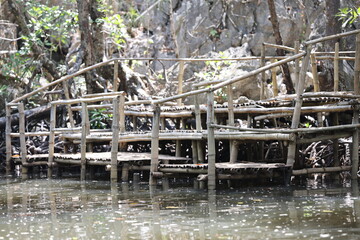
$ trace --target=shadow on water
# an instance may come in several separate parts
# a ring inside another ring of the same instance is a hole
[[[245,186],[241,188],[209,191],[191,187],[189,183],[184,186],[168,182],[161,187],[150,188],[135,177],[131,184],[123,183],[112,184],[105,181],[90,181],[82,184],[78,181],[62,180],[33,179],[24,181],[6,179],[0,180],[0,239],[267,239],[359,239],[360,229],[360,199],[358,182],[345,182],[340,184],[307,182],[303,187],[285,187],[273,186],[259,187]]]

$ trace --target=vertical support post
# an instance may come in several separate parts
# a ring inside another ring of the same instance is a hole
[[[195,104],[195,112],[196,130],[198,131],[202,131],[201,116],[201,114],[199,102],[199,96],[197,95],[194,96]],[[201,163],[205,162],[204,161],[204,155],[202,143],[201,141],[197,141],[198,161]]]
[[[179,66],[178,83],[178,94],[182,94],[183,92],[183,80],[184,72],[185,62],[181,60],[179,62]],[[177,100],[177,105],[180,106],[182,105],[182,99],[180,98],[178,99]]]
[[[155,105],[154,107],[154,111],[152,124],[152,128],[151,149],[151,161],[150,172],[149,185],[156,185],[156,179],[153,175],[154,172],[157,172],[158,168],[159,160],[159,132],[160,118],[160,114],[161,110],[159,105]]]
[[[295,102],[295,106],[293,115],[291,128],[294,129],[298,128],[299,123],[300,121],[301,109],[303,101],[302,94],[304,90],[307,68],[308,68],[310,60],[310,54],[311,56],[310,50],[311,46],[308,46],[306,50],[306,54],[303,60],[302,66],[301,69],[299,81],[297,86]],[[294,163],[295,163],[296,149],[296,140],[292,142],[291,141],[288,148],[287,165],[293,167]]]
[[[316,60],[315,54],[311,54],[311,63],[313,79],[314,91],[314,92],[318,92],[320,91],[318,75]]]
[[[11,141],[11,106],[6,103],[6,174],[7,176],[11,174],[11,163],[12,151],[11,146],[12,148]]]
[[[238,155],[239,142],[235,140],[234,139],[232,147],[230,151],[230,163],[236,163]]]
[[[300,70],[300,59],[296,59],[295,62],[295,79],[296,87],[299,82]],[[298,54],[300,51],[300,45],[299,41],[295,41],[295,54]]]
[[[356,179],[358,179],[358,175],[357,174],[359,170],[359,130],[360,129],[356,128],[353,133],[352,140],[352,165],[351,178],[355,180]],[[353,117],[353,119],[352,123],[354,124],[358,124],[359,122],[359,106],[354,106]]]
[[[116,92],[118,91],[119,84],[118,83],[118,70],[119,64],[118,60],[115,60],[114,63],[114,72],[113,87],[113,91]]]
[[[138,128],[137,123],[137,116],[132,116],[133,130],[135,132],[137,132],[137,126]]]
[[[335,46],[334,63],[334,92],[340,91],[339,90],[339,42],[336,42]]]
[[[233,95],[233,84],[232,86],[231,84],[227,86],[228,105],[228,123],[230,126],[234,126],[235,121],[234,116],[234,112]],[[229,148],[231,153],[233,149],[235,147],[234,145],[235,141],[233,140],[229,140]],[[236,160],[231,159],[232,155],[230,155],[230,159],[229,160],[230,162],[234,162]]]
[[[207,130],[208,140],[207,138],[208,144],[208,189],[211,190],[215,190],[216,188],[216,177],[215,172],[216,152],[215,147],[216,149],[215,138],[214,128],[212,125],[214,122],[214,93],[210,90],[207,95]]]
[[[49,143],[49,147],[48,166],[48,174],[47,172],[48,178],[52,178],[54,155],[55,137],[56,118],[56,109],[57,105],[55,104],[51,104],[50,121],[50,128]]]
[[[125,122],[126,121],[125,117],[125,92],[122,92],[119,96],[119,107],[118,105],[119,111],[119,129],[120,133],[124,133],[126,131],[126,127]],[[122,151],[126,151],[127,149],[127,143],[123,142],[121,142],[120,145],[120,150]]]
[[[89,133],[88,118],[88,113],[87,104],[86,102],[82,102],[82,122],[81,141],[81,173],[80,179],[81,181],[85,181],[86,175],[86,138]]]
[[[119,123],[120,116],[119,109],[120,101],[120,97],[117,97],[113,99],[113,118],[112,129],[113,135],[112,135],[111,156],[111,163],[110,178],[111,182],[117,182],[118,178],[118,157],[119,137],[120,128]]]
[[[264,71],[261,74],[261,85],[260,96],[260,100],[264,99],[265,97],[265,91],[266,79],[266,75]],[[265,65],[265,46],[266,45],[262,44],[261,51],[261,56],[260,67],[264,67]]]
[[[75,126],[73,115],[73,113],[71,109],[71,105],[67,104],[66,106],[68,115],[69,116],[69,120],[71,128],[74,128]],[[68,100],[70,99],[70,95],[68,85],[67,86],[68,81],[64,81],[63,83],[63,87],[64,91],[65,99]]]
[[[25,117],[24,106],[23,102],[21,102],[18,107],[19,111],[19,125],[20,143],[21,154],[22,170],[22,178],[27,178],[28,168],[26,167],[27,159],[26,141],[25,136]]]
[[[334,161],[334,165],[335,167],[340,166],[339,151],[339,143],[338,139],[334,139],[333,142],[333,149],[334,157],[333,155]],[[335,126],[339,125],[339,114],[337,113],[333,113],[333,125]]]
[[[360,93],[359,83],[360,81],[360,34],[357,34],[356,39],[356,47],[355,60],[355,64],[354,81],[354,93],[355,95],[359,95]]]
[[[277,81],[276,68],[272,68],[271,70],[271,74],[273,89],[273,93],[274,97],[278,96],[278,86]],[[277,61],[274,59],[273,58],[272,63],[274,63]]]

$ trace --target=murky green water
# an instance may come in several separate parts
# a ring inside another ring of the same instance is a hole
[[[280,187],[245,187],[236,189],[220,190],[215,193],[209,193],[204,190],[196,190],[189,187],[172,187],[166,191],[159,189],[150,192],[147,185],[119,184],[113,187],[107,182],[88,182],[82,185],[79,181],[38,179],[21,182],[17,180],[0,180],[0,239],[193,239],[360,239],[360,206],[359,187],[353,183],[353,187],[345,185],[330,187],[312,185],[313,189],[304,187],[299,189]]]

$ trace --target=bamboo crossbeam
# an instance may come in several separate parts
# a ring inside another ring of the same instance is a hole
[[[246,131],[250,132],[269,133],[314,133],[318,132],[335,131],[339,130],[339,131],[343,130],[347,130],[360,128],[360,124],[339,125],[337,126],[322,127],[302,128],[282,129],[271,129],[251,128],[244,128],[231,126],[223,125],[212,124],[212,126],[218,128],[231,129],[246,132]]]
[[[123,91],[119,92],[115,92],[101,93],[91,94],[87,94],[82,96],[83,100],[85,98],[91,98],[106,97],[115,97],[121,95],[125,94],[124,93]]]
[[[203,82],[196,83],[192,85],[194,88],[198,88],[199,87],[211,85],[223,82],[223,80],[213,80],[211,81],[201,81]]]
[[[318,133],[315,137],[313,136],[310,138],[306,138],[306,136],[301,136],[297,139],[297,143],[300,144],[307,144],[320,141],[332,140],[336,140],[342,138],[347,138],[352,136],[352,129],[344,129],[343,131],[339,130],[333,133],[334,132],[329,132],[329,133],[325,135],[326,134],[320,135]]]
[[[292,171],[292,175],[296,176],[301,175],[305,175],[315,173],[328,173],[346,171],[350,171],[352,167],[350,166],[340,166],[338,167],[332,167],[314,168],[309,168],[305,169],[295,170]]]
[[[307,46],[322,42],[331,40],[348,36],[354,35],[360,33],[360,30],[353,30],[355,31],[351,31],[343,33],[332,35],[316,39],[308,41],[305,42],[304,45]]]
[[[313,52],[313,54],[318,55],[335,55],[336,51],[332,52],[331,51],[329,52],[315,52],[317,51]],[[339,51],[339,54],[354,54],[357,52],[355,51]]]
[[[319,60],[333,60],[334,58],[334,56],[316,56],[316,59]],[[355,59],[355,57],[349,57],[343,56],[339,56],[338,58],[339,60],[354,61]]]
[[[172,101],[177,99],[203,93],[210,91],[214,91],[223,87],[237,82],[248,78],[270,69],[274,67],[276,67],[295,60],[304,56],[305,56],[306,53],[300,53],[289,57],[288,57],[275,63],[273,63],[249,72],[239,77],[237,77],[224,81],[220,83],[216,84],[208,89],[202,89],[196,90],[166,98],[159,100],[154,100],[153,103],[156,104],[161,104],[168,101]]]
[[[52,101],[51,104],[56,105],[68,105],[82,103],[98,102],[103,101],[109,101],[113,100],[113,96],[105,96],[103,97],[87,98],[83,98],[68,100],[62,100]]]
[[[292,48],[287,46],[275,44],[268,43],[264,42],[263,44],[264,46],[274,48],[281,49],[291,52],[295,52],[295,48]]]

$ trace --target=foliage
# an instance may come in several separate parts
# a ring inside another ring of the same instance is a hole
[[[347,8],[343,8],[339,9],[339,13],[335,15],[342,21],[342,27],[347,27],[357,21],[360,14],[360,7],[358,8],[353,8],[345,7]]]
[[[110,125],[110,121],[112,118],[112,114],[109,114],[105,113],[105,110],[107,109],[100,109],[98,110],[93,110],[89,111],[90,125],[91,128],[94,129],[105,129],[110,128],[111,124]]]
[[[126,27],[122,18],[119,14],[113,14],[115,15],[108,16],[98,21],[102,21],[105,25],[106,30],[119,50],[123,48],[126,42],[126,39],[128,36]]]
[[[31,45],[35,43],[42,45],[48,49],[52,52],[56,52],[58,48],[64,45],[68,45],[70,40],[70,35],[75,31],[77,27],[78,17],[77,13],[71,10],[67,10],[59,6],[55,6],[51,7],[35,2],[27,1],[25,5],[30,18],[28,26],[32,31],[30,36],[21,36],[25,41],[24,45],[22,50],[24,54],[29,53]]]

